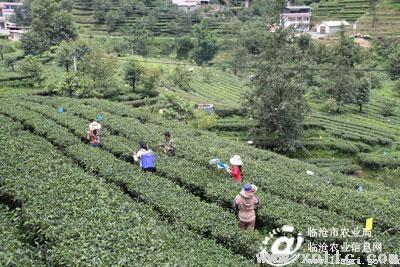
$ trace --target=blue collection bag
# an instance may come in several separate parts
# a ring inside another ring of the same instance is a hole
[[[141,155],[140,159],[141,161],[141,165],[142,169],[153,168],[155,168],[155,154],[152,152],[148,152],[150,153],[145,153]]]

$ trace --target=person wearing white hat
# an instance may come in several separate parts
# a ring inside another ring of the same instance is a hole
[[[239,182],[243,182],[243,169],[242,167],[243,163],[239,155],[234,155],[230,160],[231,165],[232,163],[232,168],[228,167],[227,168],[227,172],[230,173],[233,179]]]
[[[89,129],[87,133],[87,138],[89,141],[90,145],[97,147],[100,146],[100,132],[101,126],[99,122],[98,121],[94,121],[89,125]]]
[[[254,195],[257,191],[258,187],[252,184],[246,183],[243,187],[241,191],[236,197],[233,202],[233,207],[239,209],[239,215],[238,213],[239,220],[239,224],[240,228],[244,230],[248,228],[254,230],[255,228],[256,218],[255,207],[260,204],[260,200]]]

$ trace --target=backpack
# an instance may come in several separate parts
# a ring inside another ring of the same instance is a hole
[[[149,152],[141,155],[140,159],[141,161],[141,165],[142,169],[153,168],[155,167],[155,154],[153,152]]]

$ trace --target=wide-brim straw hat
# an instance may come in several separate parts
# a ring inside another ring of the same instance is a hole
[[[101,129],[101,125],[97,122],[93,122],[89,125],[89,129],[92,130],[90,131],[97,130]]]
[[[233,156],[230,160],[230,163],[233,165],[243,165],[243,161],[242,163],[240,156],[238,155]]]

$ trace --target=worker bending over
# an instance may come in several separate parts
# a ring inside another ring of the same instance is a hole
[[[87,140],[88,140],[90,145],[96,147],[97,147],[101,146],[100,139],[100,132],[101,126],[99,122],[98,121],[94,121],[89,125],[89,129],[87,132]]]
[[[173,156],[175,155],[176,145],[172,138],[171,137],[171,133],[168,131],[167,131],[164,133],[165,141],[163,144],[159,144],[159,146],[158,147],[163,150],[164,153],[169,156]]]
[[[140,166],[143,171],[147,171],[154,172],[156,171],[155,164],[155,155],[152,150],[148,148],[148,147],[146,143],[147,142],[141,141],[139,143],[140,150],[136,153],[135,151],[133,154],[133,158],[135,162],[139,162]]]

